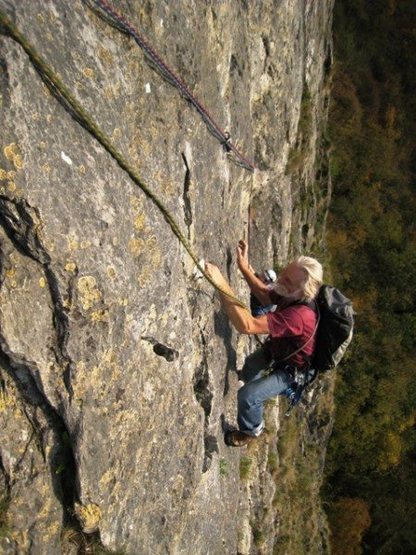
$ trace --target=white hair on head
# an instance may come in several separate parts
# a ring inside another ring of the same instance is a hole
[[[323,269],[321,264],[314,258],[302,255],[295,260],[295,264],[303,270],[306,276],[306,279],[303,285],[304,298],[309,301],[314,299],[316,297],[323,282]]]

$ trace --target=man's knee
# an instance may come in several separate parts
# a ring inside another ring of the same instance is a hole
[[[255,391],[251,384],[246,384],[238,390],[237,394],[239,407],[248,409],[256,403],[255,395]]]

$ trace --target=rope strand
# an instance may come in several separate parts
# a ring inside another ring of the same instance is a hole
[[[4,13],[0,9],[0,22],[7,30],[11,38],[21,45],[41,77],[52,93],[76,121],[80,124],[101,144],[133,181],[157,207],[172,230],[206,280],[218,291],[244,309],[249,310],[247,306],[235,296],[228,293],[216,284],[199,263],[199,259],[194,253],[187,240],[182,233],[178,224],[160,199],[150,189],[114,146],[108,138],[70,92],[64,84],[45,61],[41,57],[30,43]]]

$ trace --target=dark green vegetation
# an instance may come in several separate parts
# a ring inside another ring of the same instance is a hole
[[[336,0],[334,17],[335,63],[330,127],[334,189],[329,235],[334,280],[353,300],[357,312],[355,341],[338,377],[336,422],[328,453],[325,494],[329,502],[329,516],[333,531],[334,553],[358,553],[362,551],[374,553],[416,553],[416,435],[415,431],[416,415],[416,317],[415,312],[416,282],[416,3],[412,0]]]

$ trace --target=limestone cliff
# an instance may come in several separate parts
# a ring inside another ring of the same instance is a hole
[[[267,434],[249,454],[230,449],[223,443],[222,424],[235,420],[236,370],[255,343],[233,332],[209,283],[191,279],[194,265],[159,211],[108,153],[52,95],[21,46],[3,31],[0,37],[1,152],[0,157],[0,483],[3,493],[0,509],[0,552],[8,554],[50,554],[84,552],[86,543],[129,554],[242,554],[325,550],[325,524],[319,511],[319,481],[330,422],[330,382],[317,387],[305,417],[302,408],[284,426],[296,439],[281,453],[277,446],[284,441],[278,402],[267,407]],[[282,263],[301,250],[320,254],[330,189],[324,137],[331,52],[331,0],[195,1],[114,0],[114,7],[129,19],[184,81],[256,166],[254,174],[234,164],[194,109],[146,61],[136,43],[103,20],[82,1],[0,0],[0,9],[9,16],[146,183],[162,199],[199,257],[217,262],[243,300],[249,295],[234,263],[234,248],[241,236],[250,239],[252,264],[258,268]],[[304,491],[310,495],[307,515],[288,507]],[[291,539],[293,529],[308,519],[307,539]],[[301,476],[311,475],[310,484],[295,480],[296,464]],[[313,463],[300,467],[311,445]],[[319,394],[324,385],[329,395]]]

